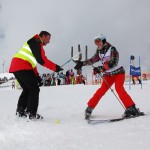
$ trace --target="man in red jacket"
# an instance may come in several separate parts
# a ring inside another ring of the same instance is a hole
[[[63,70],[60,66],[47,59],[45,55],[45,50],[44,52],[43,46],[46,46],[50,41],[51,35],[49,32],[45,31],[41,31],[39,35],[37,34],[30,39],[25,43],[24,44],[14,56],[12,59],[10,67],[9,72],[14,74],[20,85],[23,89],[18,101],[16,113],[17,116],[26,118],[27,117],[30,119],[43,119],[43,117],[37,113],[39,101],[39,96],[40,88],[38,87],[42,86],[42,81],[37,70],[37,63],[47,68],[56,72]]]

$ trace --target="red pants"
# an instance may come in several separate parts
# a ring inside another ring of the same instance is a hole
[[[125,90],[123,84],[124,86],[125,74],[118,74],[110,77],[106,76],[105,76],[101,86],[96,92],[90,100],[89,99],[88,106],[89,106],[94,109],[104,94],[108,91],[109,87],[108,86],[109,84],[110,88],[114,82],[115,84],[115,89],[119,97],[123,104],[124,104],[125,108],[129,108],[131,106],[135,104],[131,98],[127,93]],[[108,82],[108,85],[107,84]]]

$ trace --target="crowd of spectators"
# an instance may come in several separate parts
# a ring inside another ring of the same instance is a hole
[[[51,73],[43,74],[42,73],[41,78],[43,82],[43,86],[50,86],[61,85],[76,84],[85,84],[85,80],[86,80],[84,76],[82,75],[82,71],[80,70],[78,70],[76,74],[74,73],[73,69],[71,69],[67,70],[64,74],[62,70],[61,72],[57,73],[54,72],[50,74]]]

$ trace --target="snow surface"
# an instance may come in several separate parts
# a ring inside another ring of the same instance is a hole
[[[20,119],[15,116],[15,112],[17,103],[21,90],[13,89],[12,90],[10,86],[6,87],[0,88],[0,115],[1,113],[0,122],[0,150],[150,150],[150,117],[149,115],[133,119],[121,121],[120,122],[105,124],[90,126],[84,119],[84,112],[88,101],[93,94],[98,89],[99,85],[63,85],[65,86],[41,87],[40,96],[39,110],[38,112],[44,116],[44,121],[32,121],[28,122],[24,119]],[[92,117],[94,119],[104,119],[120,117],[124,112],[123,108],[110,90],[106,94],[101,100],[93,112]],[[143,84],[143,88],[141,89],[140,85],[132,86],[130,91],[129,86],[126,82],[125,87],[127,91],[131,96],[134,100],[137,106],[138,107],[147,114],[150,114],[150,81],[144,81]]]

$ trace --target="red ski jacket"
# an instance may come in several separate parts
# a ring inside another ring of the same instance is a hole
[[[45,57],[45,52],[43,46],[43,42],[41,40],[39,35],[37,34],[26,42],[28,43],[26,44],[29,44],[31,50],[38,63],[43,66],[51,70],[56,71],[56,67],[57,65],[51,61],[47,59],[46,55]],[[27,61],[24,60],[20,58],[13,57],[10,65],[9,72],[11,73],[22,70],[34,70],[35,74],[38,74],[37,68],[35,68],[33,69],[31,64]]]

